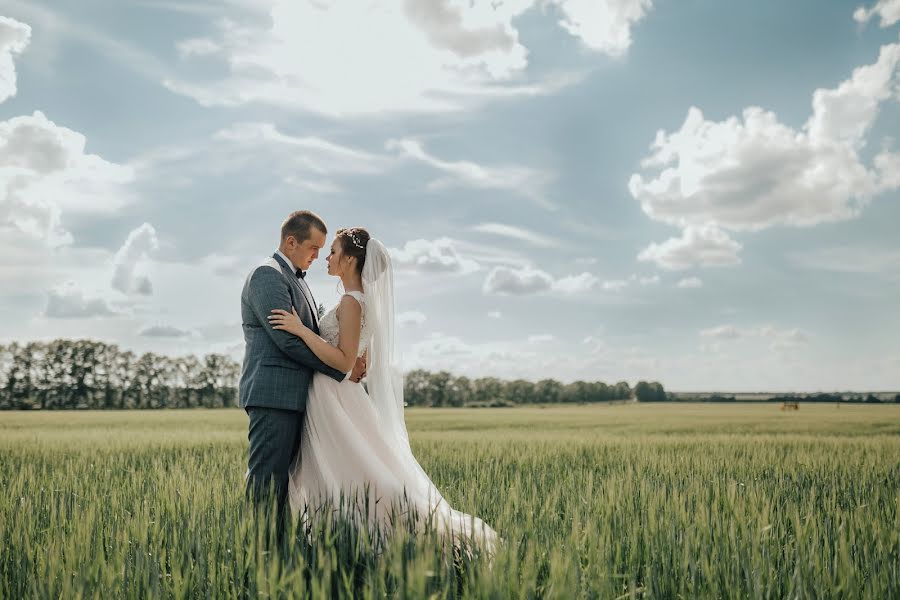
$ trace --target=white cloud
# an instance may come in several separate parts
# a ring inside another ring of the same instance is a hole
[[[766,331],[761,334],[771,340],[769,347],[770,351],[781,353],[788,352],[801,346],[806,345],[809,341],[809,335],[798,329],[793,329],[785,331],[778,331],[768,327]]]
[[[862,6],[856,9],[853,14],[853,19],[860,23],[866,23],[877,14],[880,18],[880,27],[885,28],[893,25],[900,21],[900,0],[878,0],[869,10]]]
[[[144,272],[149,258],[149,254],[157,249],[159,245],[156,232],[152,225],[145,223],[130,232],[124,243],[115,256],[111,284],[113,288],[125,294],[149,296],[153,293],[152,284],[149,278]]]
[[[479,343],[466,341],[459,337],[435,332],[424,339],[409,345],[403,349],[401,365],[405,370],[420,368],[434,371],[447,370],[472,377],[534,377],[534,361],[538,355],[538,349],[531,350],[522,344],[521,339],[508,342],[491,342]]]
[[[727,341],[735,341],[755,338],[769,341],[769,349],[773,351],[786,351],[807,344],[810,338],[807,333],[797,328],[782,330],[769,325],[746,328],[741,328],[728,324],[706,329],[700,331],[700,337],[716,340],[717,342],[701,346],[705,351],[717,353],[721,350],[721,343]]]
[[[268,19],[219,20],[215,37],[182,41],[178,47],[184,60],[218,58],[228,72],[225,77],[203,81],[169,78],[164,83],[173,91],[190,96],[202,104],[234,106],[256,101],[339,116],[382,114],[387,112],[460,110],[484,98],[548,93],[575,80],[567,74],[535,82],[527,81],[528,50],[522,43],[513,21],[523,13],[543,3],[536,0],[507,0],[503,2],[470,2],[466,0],[376,0],[363,6],[351,3],[321,3],[308,0],[277,0],[267,7]],[[651,4],[646,0],[552,0],[562,18],[558,23],[592,50],[620,56],[631,44],[630,28],[645,15]]]
[[[558,4],[565,18],[558,23],[571,34],[579,38],[589,47],[613,56],[621,56],[631,45],[631,28],[646,15],[652,7],[652,0],[552,0]]]
[[[506,224],[498,223],[481,223],[472,227],[473,231],[524,241],[538,247],[556,247],[560,245],[559,241],[538,233],[531,230]]]
[[[212,138],[217,142],[223,141],[231,143],[235,148],[254,151],[263,148],[279,154],[286,153],[294,165],[317,174],[344,173],[379,173],[386,167],[387,158],[361,150],[336,144],[320,137],[308,136],[294,136],[281,132],[272,123],[258,122],[245,122],[235,124],[216,133]]]
[[[818,248],[790,254],[788,258],[795,264],[801,267],[840,273],[848,273],[882,275],[888,278],[900,279],[900,249],[865,244]]]
[[[165,325],[152,325],[142,328],[138,333],[138,335],[143,337],[158,338],[187,338],[196,335],[194,332],[177,328],[177,327]]]
[[[619,355],[615,348],[611,347],[605,340],[595,336],[586,336],[582,341],[583,345],[587,346],[586,352],[588,359],[608,359]]]
[[[398,266],[429,272],[448,272],[465,274],[479,270],[480,266],[473,260],[461,256],[457,250],[457,242],[449,238],[440,238],[433,240],[417,239],[406,242],[403,248],[391,248],[390,252],[393,259]]]
[[[210,38],[193,38],[179,41],[176,46],[178,52],[182,59],[197,56],[207,56],[216,54],[222,50],[221,46]]]
[[[72,237],[62,224],[62,212],[83,213],[113,212],[131,199],[126,185],[133,180],[133,170],[129,167],[110,163],[96,155],[85,153],[86,139],[82,134],[51,122],[37,110],[33,115],[16,117],[0,123],[0,228],[10,228],[46,242],[49,246],[59,246],[72,242]]]
[[[629,282],[626,280],[621,279],[617,280],[610,280],[602,282],[602,289],[610,291],[619,291],[623,290],[627,287]]]
[[[0,234],[0,302],[11,302],[24,310],[30,315],[43,310],[43,306],[36,306],[33,298],[46,295],[48,289],[56,284],[67,281],[77,282],[80,289],[95,291],[108,290],[109,270],[112,254],[106,249],[95,247],[67,247],[61,252],[48,246],[44,241],[14,230],[3,230]],[[16,318],[7,314],[6,325],[12,326]],[[20,305],[16,298],[24,299]],[[25,301],[29,296],[32,300]]]
[[[895,153],[887,151],[883,151],[876,155],[872,161],[878,173],[879,185],[878,192],[900,188],[900,153]]]
[[[816,149],[836,143],[855,148],[864,146],[864,137],[874,122],[882,103],[891,98],[900,99],[897,88],[900,83],[900,72],[897,67],[900,62],[900,43],[882,46],[876,63],[857,67],[850,78],[840,83],[836,89],[816,89],[812,99],[813,113],[804,128],[808,133],[808,139]],[[854,155],[845,160],[857,159]]]
[[[13,55],[22,53],[29,43],[31,34],[30,26],[8,17],[0,16],[0,104],[17,93],[17,86],[16,73]]]
[[[667,270],[681,270],[696,266],[726,266],[740,263],[738,255],[741,245],[733,240],[724,232],[713,225],[689,226],[684,229],[680,238],[672,238],[660,244],[653,243],[638,254],[639,261],[652,262]]]
[[[44,314],[47,318],[68,319],[77,319],[114,316],[116,314],[104,298],[88,296],[73,281],[69,281],[49,291],[47,295],[47,304]]]
[[[647,276],[632,275],[625,279],[602,280],[588,272],[557,278],[542,270],[529,266],[516,267],[498,266],[490,271],[483,285],[484,294],[515,295],[524,295],[546,293],[567,296],[585,293],[598,288],[609,292],[619,292],[634,284],[645,286],[658,284],[660,280],[659,275]]]
[[[718,123],[705,120],[700,110],[692,106],[681,129],[671,134],[660,131],[653,145],[654,153],[643,163],[645,167],[662,169],[655,179],[646,180],[639,174],[633,174],[628,186],[632,196],[639,201],[644,212],[653,219],[680,226],[715,224],[727,229],[756,231],[777,224],[806,226],[853,217],[875,188],[874,177],[859,163],[853,146],[839,142],[822,144],[778,122],[776,115],[756,107],[745,109],[742,119],[733,117]],[[824,117],[818,127],[827,127]]]
[[[500,266],[491,270],[484,282],[483,287],[484,294],[496,294],[525,295],[548,291],[552,289],[554,284],[554,278],[547,273],[538,269],[530,268],[513,269],[508,267]]]
[[[743,336],[745,334],[736,327],[732,325],[724,325],[701,330],[700,335],[703,337],[718,339],[736,339]]]
[[[642,286],[654,285],[660,283],[661,279],[659,275],[646,276],[642,276],[632,275],[630,279],[631,281],[635,281]]]
[[[483,189],[503,190],[527,197],[545,208],[552,209],[556,206],[545,198],[544,189],[554,176],[550,173],[526,167],[512,166],[484,166],[471,161],[451,161],[440,159],[427,152],[419,141],[407,138],[389,140],[386,144],[386,149],[399,152],[403,156],[423,163],[443,173],[443,176],[429,183],[429,189],[436,190],[459,186]],[[507,236],[511,233],[509,226],[502,226]],[[521,230],[515,233],[522,234]]]
[[[701,279],[697,277],[687,277],[679,280],[676,284],[678,288],[687,289],[693,289],[702,287],[703,283]]]
[[[432,46],[450,51],[460,57],[474,57],[496,53],[515,56],[510,62],[495,64],[493,70],[498,71],[500,76],[510,69],[522,68],[528,51],[518,43],[518,34],[509,20],[496,20],[497,5],[490,7],[473,3],[467,7],[457,2],[442,0],[423,2],[415,0],[407,0],[403,2],[403,11],[411,23],[420,29]],[[527,3],[520,2],[520,11],[527,7]]]
[[[215,253],[204,256],[200,263],[201,266],[208,269],[218,276],[229,278],[243,278],[250,270],[253,265],[251,260],[243,259],[229,255],[222,255]]]
[[[556,339],[554,335],[550,334],[537,334],[528,336],[527,341],[531,344],[540,344],[552,342]]]
[[[336,143],[320,136],[310,135],[299,136],[284,132],[269,122],[239,122],[215,131],[209,139],[190,144],[163,147],[148,151],[131,162],[145,181],[184,187],[198,180],[206,180],[211,177],[226,176],[239,172],[270,172],[285,183],[319,194],[332,194],[343,190],[334,179],[339,176],[374,175],[383,173],[397,163],[396,157],[373,153],[357,148]]]
[[[493,319],[501,319],[503,315],[501,311],[492,311],[488,312],[488,317],[492,318]]]
[[[854,218],[876,193],[900,187],[900,178],[891,171],[897,157],[883,151],[872,170],[860,161],[859,152],[882,104],[895,96],[900,80],[900,43],[882,46],[877,62],[854,69],[852,76],[833,89],[817,89],[812,96],[812,114],[800,131],[781,123],[775,114],[758,107],[747,107],[740,116],[717,122],[706,120],[699,108],[691,107],[681,129],[671,134],[660,130],[642,167],[659,172],[648,175],[632,174],[628,189],[650,218],[685,228],[683,237],[644,249],[643,260],[653,260],[668,268],[682,268],[694,264],[736,264],[739,245],[729,239],[724,231],[756,231],[776,225],[805,226]],[[713,255],[706,261],[691,248],[702,242]]]
[[[229,75],[221,80],[202,83],[166,81],[171,90],[191,96],[204,105],[236,105],[257,101],[340,116],[378,113],[386,111],[436,111],[460,109],[462,96],[477,95],[494,82],[506,81],[525,68],[527,52],[510,24],[513,17],[527,8],[530,2],[506,3],[491,12],[489,4],[458,11],[415,10],[418,3],[405,4],[397,1],[376,1],[361,7],[356,4],[335,3],[329,5],[312,2],[281,0],[272,5],[268,29],[222,19],[218,24],[219,34],[213,43],[221,48],[218,55],[229,68]],[[462,13],[469,27],[451,22],[455,13]]]
[[[419,311],[407,311],[397,315],[397,322],[401,327],[418,326],[424,323],[427,319],[426,315]]]
[[[553,290],[565,294],[575,294],[585,292],[595,288],[599,281],[597,277],[587,272],[580,273],[582,274],[568,276],[557,279],[552,286]]]

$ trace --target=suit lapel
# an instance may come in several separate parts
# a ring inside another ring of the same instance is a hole
[[[286,263],[283,258],[276,253],[272,256],[281,266],[282,272],[287,278],[293,287],[304,299],[309,307],[312,314],[312,319],[317,331],[318,329],[318,311],[315,305],[315,302],[305,282],[300,282],[297,277],[295,272],[291,270],[290,266]]]

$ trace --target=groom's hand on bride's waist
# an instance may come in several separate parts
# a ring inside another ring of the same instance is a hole
[[[358,358],[350,374],[349,379],[356,383],[360,383],[361,379],[365,377],[366,373],[366,357],[364,353],[363,357]]]

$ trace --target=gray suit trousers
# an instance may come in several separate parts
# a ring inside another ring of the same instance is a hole
[[[249,471],[246,492],[256,505],[262,508],[267,507],[272,500],[269,491],[271,485],[274,489],[276,506],[275,525],[279,540],[283,539],[288,514],[287,503],[289,465],[299,449],[304,411],[300,411],[251,406],[246,408],[250,421],[248,437],[250,443],[248,463]]]

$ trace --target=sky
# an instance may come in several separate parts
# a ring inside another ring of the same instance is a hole
[[[330,227],[362,226],[391,249],[396,267],[400,365],[478,377],[605,381],[657,380],[674,391],[900,390],[900,36],[900,0],[759,2],[728,0],[369,0],[354,2],[287,0],[131,0],[127,2],[0,0],[0,342],[71,338],[96,338],[128,349],[173,355],[218,352],[241,358],[240,293],[247,274],[277,247],[280,223],[292,210],[311,209]],[[331,307],[340,297],[336,280],[327,276],[322,255],[307,279],[319,301]]]

